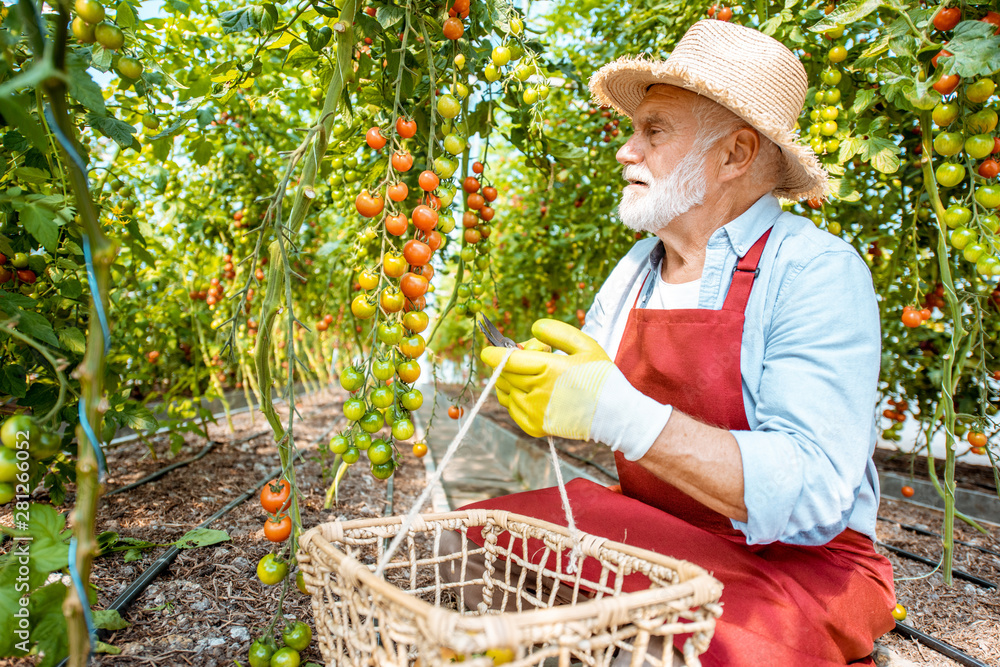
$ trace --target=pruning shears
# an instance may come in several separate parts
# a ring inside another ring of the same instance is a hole
[[[478,321],[480,328],[491,345],[498,347],[517,349],[524,349],[518,343],[502,334],[485,315],[480,314]]]

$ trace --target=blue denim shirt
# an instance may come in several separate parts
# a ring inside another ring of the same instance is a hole
[[[878,478],[872,457],[876,440],[877,385],[880,362],[880,319],[870,270],[854,248],[841,239],[815,227],[808,219],[783,211],[776,197],[767,194],[739,217],[714,232],[707,244],[698,308],[721,310],[736,262],[768,228],[772,228],[747,305],[741,351],[742,391],[750,431],[732,431],[742,455],[748,521],[731,521],[752,545],[779,542],[821,546],[849,527],[874,539],[879,496]],[[589,309],[584,330],[606,349],[613,346],[612,333],[616,320],[627,317],[647,273],[656,269],[665,251],[656,237],[638,241],[612,272]]]

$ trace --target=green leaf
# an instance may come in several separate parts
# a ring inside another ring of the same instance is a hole
[[[0,366],[0,393],[7,394],[16,398],[24,398],[27,391],[26,369],[22,365],[14,363],[5,363]]]
[[[0,111],[8,122],[13,124],[21,134],[25,136],[36,149],[47,150],[47,142],[44,132],[35,117],[29,110],[29,103],[27,96],[12,96],[0,96]]]
[[[849,0],[838,5],[834,11],[809,28],[812,32],[823,32],[841,25],[849,25],[859,21],[878,9],[882,4],[882,0]]]
[[[62,605],[67,593],[67,587],[62,582],[55,582],[35,591],[31,596],[29,607],[31,630],[31,640],[37,643],[38,651],[43,654],[42,660],[38,662],[38,667],[53,667],[61,662],[68,654],[68,644],[65,618],[62,612]]]
[[[54,252],[58,245],[58,230],[59,224],[54,212],[46,208],[28,203],[20,209],[20,220],[26,230],[48,250]]]
[[[35,503],[30,505],[29,512],[29,531],[32,537],[30,552],[33,566],[40,571],[49,572],[60,570],[67,566],[68,550],[70,531],[65,530],[65,517],[60,514],[50,505]]]
[[[93,610],[92,614],[94,625],[97,629],[108,630],[118,630],[125,629],[131,625],[123,619],[117,610]]]
[[[135,139],[134,135],[136,131],[134,127],[124,122],[113,117],[101,117],[89,112],[85,118],[85,122],[91,127],[99,131],[106,136],[112,139],[123,148],[127,148],[133,145]]]
[[[152,412],[147,408],[136,403],[129,402],[125,405],[119,414],[123,419],[123,423],[133,429],[140,432],[156,430],[159,426],[158,422]]]
[[[855,115],[859,115],[869,108],[877,96],[877,92],[875,90],[866,88],[858,90],[851,108],[851,110]]]
[[[127,563],[132,562],[139,561],[143,559],[142,552],[138,549],[130,549],[125,552],[123,559],[123,562]]]
[[[77,328],[69,327],[57,329],[57,334],[61,347],[70,352],[83,355],[86,347],[86,340],[83,332]]]
[[[113,655],[121,655],[122,649],[113,645],[98,640],[93,649],[94,654],[95,653]]]
[[[222,542],[230,540],[230,537],[226,531],[203,528],[199,528],[190,531],[184,534],[175,544],[179,549],[187,549],[213,545]]]
[[[220,23],[223,29],[223,34],[228,34],[245,31],[250,29],[259,27],[259,23],[255,17],[254,13],[250,7],[246,7],[238,9],[222,12],[219,17]]]
[[[376,19],[381,26],[387,29],[405,17],[406,13],[405,7],[391,4],[379,6],[376,13]]]
[[[123,0],[117,4],[116,17],[116,22],[122,30],[130,29],[134,30],[140,22],[136,13],[132,6],[125,0]]]
[[[113,62],[114,51],[106,49],[99,44],[95,44],[92,49],[91,55],[92,59],[92,66],[97,69],[103,72],[109,71]]]
[[[1000,37],[993,34],[996,26],[982,21],[963,21],[955,27],[952,38],[947,44],[947,50],[953,54],[952,72],[966,78],[991,75],[1000,69]]]
[[[101,116],[107,115],[104,98],[100,86],[94,82],[87,70],[88,66],[86,62],[78,56],[74,55],[68,59],[68,91],[70,96],[90,111]]]

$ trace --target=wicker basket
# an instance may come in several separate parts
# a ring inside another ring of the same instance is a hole
[[[385,568],[385,580],[373,574],[387,544],[400,531],[402,517],[326,523],[303,533],[298,558],[312,601],[315,625],[323,658],[328,666],[451,667],[456,655],[471,667],[493,666],[499,648],[511,667],[551,664],[609,665],[617,648],[631,652],[633,667],[641,666],[650,636],[662,636],[669,646],[674,634],[689,635],[684,644],[685,663],[699,665],[698,656],[706,650],[720,612],[721,583],[697,566],[649,551],[587,535],[581,549],[587,568],[577,566],[575,575],[565,574],[564,555],[573,545],[568,531],[561,526],[504,511],[471,511],[417,515],[399,551]],[[443,530],[454,530],[464,535],[470,527],[482,527],[485,547],[435,557]],[[484,552],[487,571],[479,578],[449,583],[441,574],[442,564],[459,559],[464,576],[466,558]],[[542,539],[545,551],[533,560],[545,564],[551,555],[558,571],[545,569],[527,560],[527,538]],[[645,575],[650,583],[649,589],[622,594],[623,577],[635,573]],[[485,601],[476,613],[464,610],[465,585],[480,590]],[[501,558],[521,566],[521,576],[511,577],[511,569]],[[554,606],[557,590],[572,601]],[[584,579],[582,571],[596,572],[595,561],[601,575]],[[659,666],[663,662],[650,655],[648,663]]]

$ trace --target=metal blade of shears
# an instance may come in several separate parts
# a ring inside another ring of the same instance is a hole
[[[517,348],[516,342],[502,335],[489,319],[484,315],[480,314],[479,321],[480,327],[488,341],[494,346],[500,347]]]

